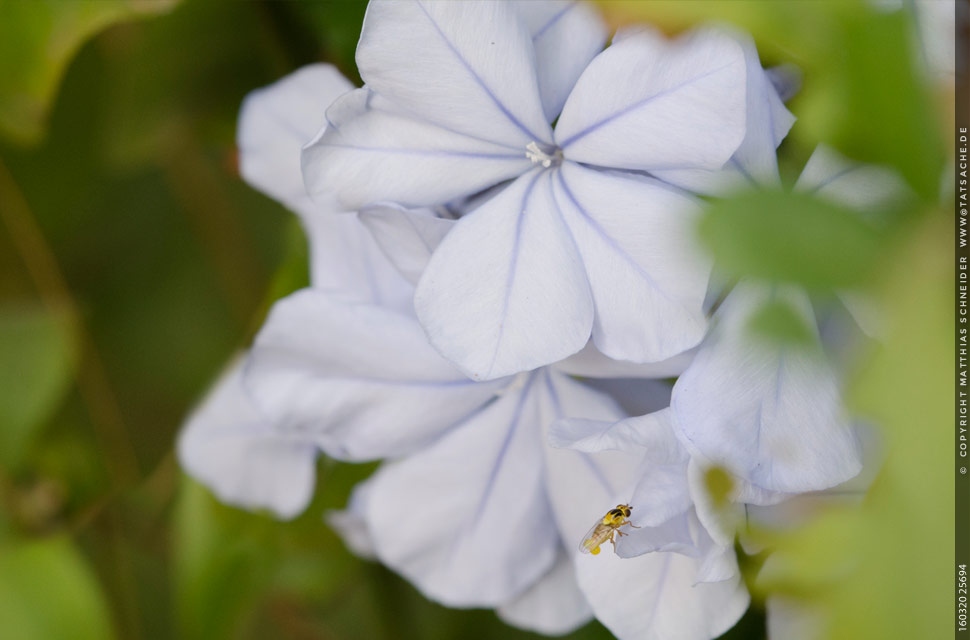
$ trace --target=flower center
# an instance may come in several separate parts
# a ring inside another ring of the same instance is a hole
[[[521,372],[507,385],[496,392],[496,396],[502,396],[519,391],[524,387],[531,376],[533,372]]]
[[[526,147],[525,156],[535,164],[539,164],[545,168],[547,168],[561,164],[563,156],[561,148],[555,147],[551,148],[549,152],[539,147],[538,142],[532,141]]]

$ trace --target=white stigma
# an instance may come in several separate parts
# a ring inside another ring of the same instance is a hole
[[[535,141],[531,141],[526,147],[525,156],[535,164],[541,164],[544,168],[548,168],[561,159],[561,153],[557,150],[552,156],[541,150]]]

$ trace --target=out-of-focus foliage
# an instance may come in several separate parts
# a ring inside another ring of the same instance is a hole
[[[886,240],[875,227],[865,221],[856,213],[805,194],[768,191],[757,191],[714,202],[706,211],[699,229],[700,237],[710,249],[721,269],[731,277],[750,276],[765,280],[798,284],[814,290],[830,290],[835,288],[865,285],[871,280],[881,250],[886,248]]]
[[[110,24],[135,17],[154,14],[169,9],[178,0],[108,0],[68,2],[56,0],[1,0],[0,5],[0,121],[0,132],[22,142],[35,142],[43,133],[50,106],[65,67],[85,40]]]
[[[785,300],[780,298],[774,298],[761,306],[749,320],[748,329],[759,339],[769,343],[805,346],[810,346],[815,343],[814,328],[807,325],[804,318]]]
[[[40,249],[0,220],[0,636],[35,638],[425,638],[433,640],[537,637],[508,628],[490,612],[449,610],[430,603],[387,569],[351,556],[322,520],[326,510],[344,506],[350,488],[372,468],[321,461],[317,494],[307,513],[289,524],[224,506],[179,473],[171,452],[182,418],[228,360],[249,341],[270,302],[306,283],[306,248],[293,216],[243,184],[235,168],[235,119],[244,94],[312,61],[328,60],[356,80],[353,56],[365,2],[173,2],[0,0],[0,179],[0,211],[15,211],[39,232]],[[854,159],[888,165],[903,175],[924,204],[883,213],[876,227],[832,205],[783,190],[738,195],[713,207],[701,230],[724,273],[806,285],[823,297],[846,285],[881,292],[893,330],[887,346],[858,364],[854,396],[859,413],[875,419],[888,442],[889,457],[863,509],[829,512],[801,533],[768,536],[781,561],[755,581],[762,596],[780,591],[828,612],[837,638],[931,637],[929,623],[944,620],[951,544],[937,542],[952,527],[942,425],[946,340],[951,328],[943,303],[938,198],[943,152],[939,110],[912,53],[914,31],[905,14],[875,11],[862,1],[818,0],[812,2],[619,0],[602,2],[615,24],[645,20],[672,32],[711,19],[731,22],[751,31],[767,64],[790,63],[802,69],[803,87],[789,107],[800,118],[780,151],[784,182],[789,187],[818,141],[825,141]],[[790,308],[776,304],[756,315],[752,329],[775,340],[803,340],[806,330]],[[38,252],[55,257],[53,268],[68,290],[67,300],[32,268]],[[764,638],[760,602],[727,638]],[[568,637],[591,640],[610,636],[595,622]]]
[[[73,638],[79,640],[108,640],[114,636],[107,607],[96,579],[86,561],[67,537],[57,536],[37,541],[25,542],[9,540],[0,543],[0,611],[3,615],[4,635],[11,638]]]
[[[0,375],[0,425],[0,464],[10,470],[16,470],[21,463],[32,437],[50,416],[67,390],[76,361],[77,347],[71,318],[66,310],[56,311],[34,306],[8,306],[0,307]]]

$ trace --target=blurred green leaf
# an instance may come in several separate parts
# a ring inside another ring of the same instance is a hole
[[[50,105],[66,65],[86,39],[100,30],[120,20],[160,12],[172,6],[178,0],[107,0],[70,2],[54,0],[0,0],[0,86],[0,132],[21,143],[35,143],[43,134]]]
[[[789,592],[825,615],[830,640],[856,640],[860,638],[940,638],[952,633],[953,523],[953,468],[943,461],[952,458],[952,439],[945,432],[952,423],[953,322],[951,254],[938,248],[950,242],[947,226],[937,224],[930,233],[922,234],[901,259],[887,298],[891,334],[855,383],[851,397],[859,413],[878,422],[889,453],[878,478],[861,507],[832,511],[808,526],[779,539],[773,571],[761,577],[764,588]]]
[[[344,0],[340,2],[314,2],[292,3],[286,5],[288,9],[292,10],[303,24],[309,24],[327,60],[333,62],[355,85],[361,83],[355,60],[356,47],[359,39],[361,27],[367,5],[367,0]]]
[[[56,537],[32,542],[6,542],[0,545],[0,618],[3,622],[3,637],[36,640],[104,640],[114,637],[108,609],[98,584],[83,557],[67,537]]]
[[[0,308],[0,418],[0,464],[9,469],[15,469],[21,464],[33,437],[58,405],[67,389],[77,362],[78,349],[71,316],[67,311],[56,312],[37,306],[14,306],[9,304]]]
[[[906,11],[893,12],[876,12],[841,23],[837,35],[841,45],[830,53],[829,69],[821,76],[818,90],[810,93],[796,106],[807,124],[808,134],[828,142],[856,160],[895,166],[918,194],[928,201],[937,201],[943,164],[943,149],[935,116],[925,81],[918,66],[919,54],[913,39],[914,28]]]
[[[759,338],[771,343],[786,345],[802,345],[807,346],[815,343],[815,338],[812,327],[807,326],[803,318],[786,300],[779,298],[773,298],[761,306],[750,318],[748,328]]]
[[[214,640],[237,637],[255,612],[256,599],[268,581],[277,556],[274,546],[266,543],[274,525],[270,519],[253,515],[221,505],[203,487],[185,478],[182,485],[174,519],[175,537],[175,582],[177,619],[180,638]]]
[[[267,296],[267,306],[273,302],[298,290],[309,286],[309,253],[308,240],[302,226],[295,218],[291,217],[287,227],[285,255],[270,284]]]
[[[266,14],[275,3],[247,2],[227,4],[215,2],[183,2],[168,14],[157,19],[110,31],[99,38],[103,60],[101,103],[104,119],[112,124],[103,131],[100,154],[118,170],[129,171],[146,164],[177,162],[194,149],[217,154],[225,168],[235,172],[233,144],[235,137],[236,117],[245,94],[273,81],[314,58],[290,60],[285,47],[289,34],[280,34],[267,23]]]
[[[797,283],[811,289],[828,289],[866,284],[877,265],[884,238],[857,214],[806,194],[775,191],[758,191],[715,202],[706,210],[699,226],[700,239],[712,252],[719,267],[730,277],[753,277],[770,281]]]

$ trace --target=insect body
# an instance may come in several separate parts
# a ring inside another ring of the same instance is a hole
[[[628,535],[620,530],[621,526],[628,525],[633,528],[639,528],[627,519],[631,515],[632,507],[621,503],[615,508],[608,511],[604,517],[596,522],[586,534],[580,546],[580,551],[594,555],[599,554],[601,545],[608,541],[612,543],[615,551],[616,547],[613,534],[620,536]]]

